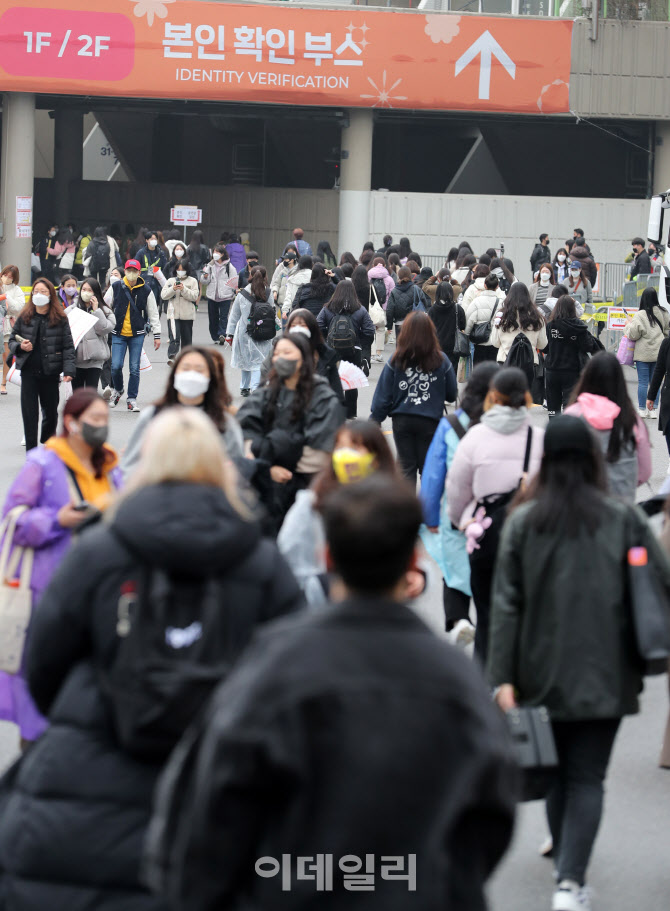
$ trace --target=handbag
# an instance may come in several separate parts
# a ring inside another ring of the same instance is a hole
[[[369,315],[377,331],[386,328],[386,315],[383,309],[379,303],[374,285],[370,285],[370,292],[374,299],[370,304],[369,309]]]
[[[519,707],[509,710],[506,714],[507,723],[512,742],[513,751],[522,774],[521,802],[544,799],[553,784],[558,764],[558,757],[549,714],[545,706],[537,707]]]
[[[487,344],[490,339],[493,319],[498,308],[498,301],[496,301],[494,308],[488,321],[483,323],[476,323],[473,328],[470,334],[470,341],[476,345]]]
[[[62,270],[69,271],[73,268],[75,256],[75,252],[74,249],[64,251],[59,262],[59,268]]]
[[[456,324],[454,340],[454,354],[460,357],[470,357],[470,341],[463,331],[458,328],[458,320]]]
[[[644,664],[644,675],[654,675],[666,673],[670,656],[670,606],[666,594],[656,573],[648,562],[648,554],[645,547],[635,546],[628,549],[627,556],[629,598],[637,649]]]
[[[616,357],[621,366],[633,366],[634,358],[635,343],[625,335],[622,338],[617,351]]]
[[[14,675],[20,667],[32,610],[32,592],[30,586],[32,575],[34,551],[30,548],[15,547],[10,558],[10,552],[19,516],[29,508],[22,505],[10,510],[0,528],[5,533],[0,555],[0,670]],[[20,577],[15,578],[19,563],[21,564]]]

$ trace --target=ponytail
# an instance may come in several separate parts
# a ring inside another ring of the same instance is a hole
[[[250,284],[252,293],[258,301],[266,301],[267,297],[267,273],[265,267],[261,266],[255,266],[252,270],[250,274],[251,279]]]

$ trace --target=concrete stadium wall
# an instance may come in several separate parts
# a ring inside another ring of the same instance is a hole
[[[504,242],[506,254],[514,261],[518,277],[527,280],[530,272],[529,255],[540,233],[549,232],[554,252],[577,226],[583,227],[596,258],[602,262],[620,262],[630,249],[630,239],[637,234],[646,235],[649,201],[612,199],[399,193],[372,191],[369,235],[377,247],[386,232],[396,240],[406,234],[419,254],[445,256],[451,246],[468,239],[477,253]],[[224,230],[249,231],[251,242],[268,264],[282,251],[296,225],[303,228],[315,251],[318,240],[328,240],[337,249],[339,193],[332,190],[298,190],[250,187],[171,186],[164,184],[128,184],[82,181],[71,186],[71,216],[78,225],[118,222],[123,229],[127,221],[162,228],[168,225],[171,204],[198,204],[203,210],[203,229],[207,242],[213,244]],[[38,181],[36,226],[49,219],[51,181]]]

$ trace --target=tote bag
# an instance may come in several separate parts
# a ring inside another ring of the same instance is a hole
[[[623,366],[633,366],[634,360],[635,342],[625,336],[623,336],[619,345],[616,356],[619,363]]]
[[[10,552],[19,516],[29,508],[26,506],[19,506],[11,510],[0,527],[0,531],[4,531],[4,539],[0,559],[0,670],[14,675],[20,668],[32,607],[32,595],[30,584],[32,575],[34,551],[32,549],[15,547],[10,557]],[[15,577],[20,562],[21,566],[19,578]]]

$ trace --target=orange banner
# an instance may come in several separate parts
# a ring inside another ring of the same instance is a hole
[[[192,99],[307,105],[491,112],[568,113],[572,21],[371,10],[356,6],[346,10],[307,9],[285,5],[245,5],[169,0],[69,0],[50,6],[43,0],[25,0],[18,4],[0,0],[0,91],[149,98]]]

